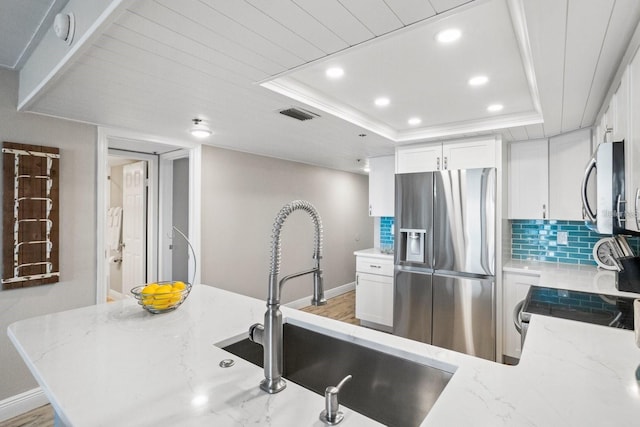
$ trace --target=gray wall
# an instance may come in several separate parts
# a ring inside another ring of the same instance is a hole
[[[271,233],[273,221],[282,206],[295,199],[305,199],[315,205],[322,218],[324,229],[324,257],[322,261],[326,289],[353,282],[355,278],[355,258],[352,251],[373,247],[373,219],[368,216],[368,180],[366,176],[343,172],[292,162],[205,146],[202,151],[202,254],[200,262],[203,283],[262,299],[266,297],[270,260]],[[281,277],[313,266],[313,226],[310,218],[305,211],[296,211],[289,216],[282,230],[282,252]],[[283,289],[283,303],[312,294],[312,281],[309,275],[289,281]]]
[[[181,158],[173,161],[173,192],[172,221],[174,226],[188,236],[189,234],[189,158]],[[188,277],[188,269],[189,249],[187,243],[178,233],[174,233],[174,238],[172,241],[172,280],[177,280],[188,281],[193,278]]]
[[[96,128],[92,126],[29,114],[16,112],[18,93],[18,74],[12,71],[0,70],[0,141],[56,146],[60,148],[60,266],[61,278],[60,283],[30,288],[0,291],[0,401],[38,386],[7,337],[6,331],[10,324],[21,319],[93,304],[96,297],[96,268],[95,264],[96,228]]]

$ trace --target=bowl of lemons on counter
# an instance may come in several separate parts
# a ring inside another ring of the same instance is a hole
[[[162,282],[157,282],[144,285],[133,288],[131,292],[143,308],[151,313],[156,314],[173,311],[181,305],[190,293],[191,288],[191,284],[180,281],[166,281]]]

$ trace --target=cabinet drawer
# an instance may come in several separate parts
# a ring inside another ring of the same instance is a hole
[[[394,266],[392,261],[378,258],[367,257],[357,256],[356,259],[356,272],[388,276],[393,277],[393,270]]]

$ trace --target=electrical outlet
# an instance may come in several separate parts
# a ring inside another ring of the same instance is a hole
[[[558,231],[557,236],[557,244],[560,245],[568,245],[568,232],[566,231]]]

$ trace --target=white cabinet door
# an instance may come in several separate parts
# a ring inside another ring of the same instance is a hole
[[[435,171],[441,169],[442,149],[442,143],[434,143],[432,144],[422,145],[414,147],[401,147],[396,150],[396,173],[411,173]]]
[[[395,156],[384,156],[386,157],[369,158],[369,165],[370,169],[369,176],[369,216],[380,217],[390,217],[394,216],[395,172]]]
[[[396,150],[396,173],[403,173],[426,172],[440,170],[468,169],[473,168],[496,167],[495,154],[495,139],[482,139],[428,144],[412,147],[401,147]]]
[[[618,88],[613,99],[615,100],[615,116],[613,122],[613,141],[620,141],[627,140],[629,136],[628,128],[629,122],[629,74],[628,69],[623,74]]]
[[[495,156],[495,140],[491,139],[489,140],[479,140],[443,143],[443,164],[442,169],[451,169],[449,170],[491,167],[496,167]]]
[[[394,294],[392,277],[386,276],[363,273],[356,273],[356,318],[366,321],[371,322],[390,327],[393,327],[393,302]]]
[[[548,219],[548,213],[548,143],[547,139],[509,143],[509,160],[508,164],[509,172],[509,219]]]
[[[519,359],[521,355],[521,336],[515,328],[514,323],[514,310],[516,306],[520,301],[524,300],[530,287],[538,284],[540,276],[534,275],[527,275],[515,273],[505,272],[503,276],[503,354],[510,357]]]
[[[626,223],[626,227],[631,230],[640,231],[640,135],[640,53],[636,53],[635,57],[631,63],[628,70],[629,74],[629,143],[625,143],[625,174],[627,206]]]
[[[557,220],[583,220],[581,196],[581,185],[585,167],[591,156],[591,130],[588,128],[554,137],[549,139],[549,218]]]

